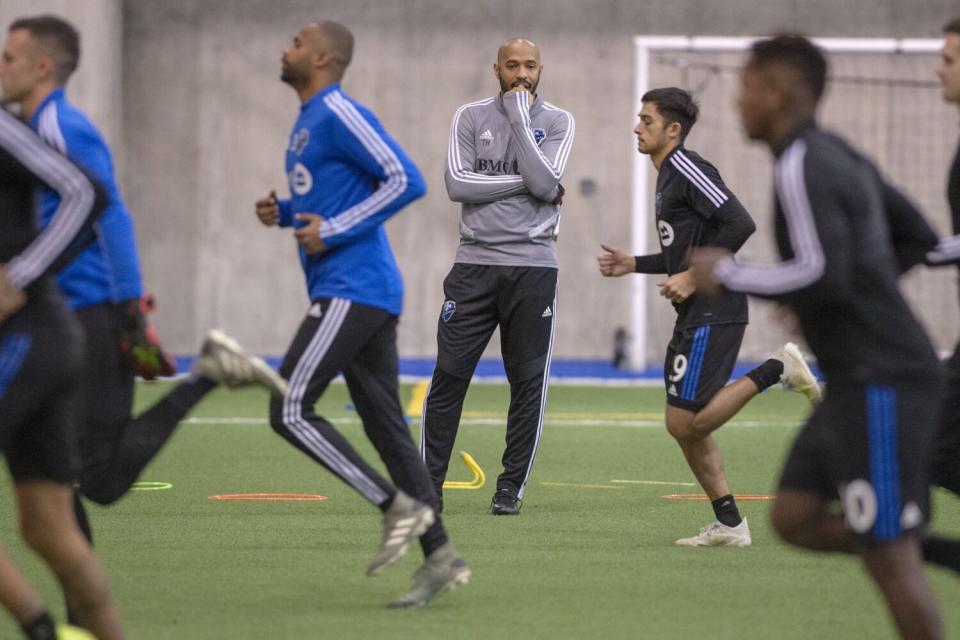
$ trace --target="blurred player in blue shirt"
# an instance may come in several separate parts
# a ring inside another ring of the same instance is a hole
[[[0,75],[4,101],[20,105],[20,114],[44,140],[91,174],[104,187],[109,202],[101,218],[94,224],[95,240],[60,272],[57,283],[79,318],[85,334],[86,350],[82,376],[79,433],[81,468],[78,479],[80,493],[101,504],[111,504],[125,493],[168,438],[184,415],[220,382],[234,384],[259,383],[281,394],[284,382],[261,361],[244,355],[235,343],[218,333],[210,335],[190,377],[143,414],[131,419],[135,373],[147,378],[173,374],[174,368],[168,356],[164,354],[144,317],[143,289],[132,220],[116,184],[110,151],[100,133],[83,113],[68,101],[64,87],[80,61],[80,38],[73,26],[54,15],[20,18],[12,23],[4,45]],[[60,203],[60,196],[48,188],[41,193],[42,224],[48,224]],[[91,531],[80,499],[75,502],[78,520],[88,539]],[[229,370],[222,368],[225,360],[232,361]]]
[[[294,226],[311,305],[285,357],[280,373],[290,381],[288,394],[271,402],[271,424],[278,433],[352,487],[385,514],[382,544],[367,572],[376,576],[405,552],[409,543],[419,537],[426,559],[409,590],[389,604],[394,607],[423,606],[439,593],[469,580],[471,570],[455,551],[434,511],[438,500],[405,421],[399,400],[396,328],[402,305],[402,281],[382,223],[426,192],[424,182],[417,168],[369,110],[342,92],[340,82],[352,57],[353,35],[341,24],[326,21],[303,26],[284,53],[281,79],[295,89],[302,104],[285,157],[291,198],[279,201],[274,193],[256,203],[256,215],[265,226]],[[315,413],[314,405],[332,380],[342,372],[367,433],[399,489],[370,467],[330,422]]]

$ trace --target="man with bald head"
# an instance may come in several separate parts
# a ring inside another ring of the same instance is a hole
[[[492,69],[500,87],[499,94],[461,106],[453,117],[445,178],[449,199],[461,204],[460,243],[452,270],[443,282],[444,298],[438,327],[438,358],[424,407],[421,429],[421,449],[442,506],[442,487],[459,425],[465,395],[476,366],[496,327],[500,328],[501,351],[511,392],[503,465],[491,506],[494,515],[518,515],[542,432],[556,311],[557,260],[556,247],[563,188],[560,184],[572,146],[575,126],[571,114],[543,100],[537,91],[543,67],[538,47],[527,39],[514,38],[501,45]]]
[[[884,180],[876,168],[844,140],[817,127],[815,117],[827,78],[827,61],[821,50],[805,37],[785,35],[755,43],[743,72],[739,106],[746,135],[767,145],[775,158],[775,241],[782,261],[766,265],[742,263],[719,249],[701,250],[693,257],[693,273],[698,292],[738,291],[788,304],[796,314],[805,337],[826,378],[827,392],[797,437],[786,460],[771,514],[773,527],[787,543],[814,551],[858,553],[883,595],[902,638],[943,638],[943,630],[935,601],[923,573],[920,539],[929,514],[928,466],[931,442],[936,431],[942,386],[940,363],[926,334],[899,291],[897,275],[925,258],[927,248],[936,244],[936,236],[905,197]]]
[[[281,374],[290,381],[287,395],[271,400],[270,411],[273,430],[332,472],[383,512],[383,539],[367,574],[378,575],[405,553],[410,542],[419,538],[426,559],[409,590],[390,603],[391,607],[421,607],[444,591],[467,582],[471,571],[454,549],[433,509],[437,500],[402,413],[398,392],[397,322],[402,308],[403,283],[383,224],[426,190],[419,170],[368,109],[347,95],[339,85],[352,58],[354,38],[346,26],[327,20],[303,26],[283,54],[281,79],[296,91],[302,104],[285,156],[291,198],[279,200],[273,192],[256,203],[256,215],[265,226],[293,227],[311,305],[281,365]],[[383,460],[396,487],[372,468],[329,421],[315,413],[316,403],[331,381],[342,372],[366,433]]]

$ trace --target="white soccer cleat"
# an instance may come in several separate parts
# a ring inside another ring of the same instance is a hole
[[[804,356],[796,344],[787,341],[774,357],[781,360],[784,366],[784,370],[781,376],[781,382],[784,388],[800,392],[810,401],[811,405],[816,406],[821,401],[822,391],[819,383],[809,367]]]
[[[246,353],[236,341],[219,330],[210,330],[201,348],[201,352],[192,368],[193,373],[210,379],[218,383],[233,387],[255,384],[261,385],[275,395],[282,396],[287,392],[287,385],[283,378],[260,358]]]
[[[455,589],[468,583],[472,573],[469,567],[448,542],[432,553],[414,575],[413,584],[409,590],[393,600],[387,606],[391,608],[408,608],[425,606],[435,598],[447,591]]]
[[[435,522],[435,514],[431,507],[414,499],[402,491],[398,490],[392,504],[383,515],[383,534],[380,546],[367,570],[367,576],[378,575],[405,554],[411,542],[419,538]]]
[[[746,517],[735,527],[730,527],[716,521],[701,529],[698,535],[688,538],[683,538],[676,540],[675,544],[679,546],[704,547],[709,546],[721,546],[744,547],[751,545],[752,540]]]

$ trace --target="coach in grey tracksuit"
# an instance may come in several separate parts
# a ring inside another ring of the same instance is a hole
[[[424,408],[421,430],[421,450],[442,503],[442,488],[462,412],[463,401],[473,372],[495,328],[500,325],[502,354],[511,391],[503,465],[492,504],[493,514],[516,515],[532,468],[542,428],[555,320],[557,271],[556,246],[563,189],[560,182],[574,138],[574,120],[569,113],[542,100],[536,92],[541,69],[539,51],[533,43],[518,38],[501,45],[494,71],[500,82],[501,94],[462,106],[455,113],[451,129],[446,176],[447,191],[452,201],[462,203],[460,230],[461,240],[454,266],[444,282],[444,297],[438,328],[438,359]]]

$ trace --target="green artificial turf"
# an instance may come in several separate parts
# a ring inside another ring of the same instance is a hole
[[[553,386],[537,461],[519,518],[487,515],[503,445],[507,394],[505,385],[473,385],[456,447],[472,454],[486,472],[487,485],[479,490],[447,490],[444,518],[454,543],[475,571],[471,583],[420,610],[388,611],[383,605],[406,588],[421,558],[417,547],[381,578],[363,575],[381,536],[379,513],[337,479],[273,433],[266,421],[266,395],[258,390],[216,391],[196,410],[141,478],[146,481],[172,483],[172,489],[133,492],[112,508],[90,507],[98,552],[105,564],[130,638],[140,640],[355,638],[426,639],[576,638],[723,639],[880,639],[896,637],[880,599],[855,557],[808,555],[777,542],[766,519],[770,501],[741,501],[755,544],[745,549],[676,548],[673,540],[694,534],[713,517],[707,502],[663,499],[662,495],[699,493],[676,445],[661,426],[662,389]],[[804,398],[775,389],[760,397],[717,435],[735,494],[771,494],[784,454],[806,410]],[[0,536],[61,620],[63,608],[53,580],[17,539],[9,480],[0,485]],[[334,420],[362,454],[382,468],[364,436],[343,385],[333,385],[318,410]],[[960,637],[960,578],[932,568],[928,573],[939,601],[949,637]],[[214,494],[266,492],[322,494],[323,502],[226,502],[207,499]],[[935,529],[960,537],[960,500],[938,491]],[[145,383],[138,388],[138,407],[147,406],[169,386]],[[19,637],[9,616],[0,613],[0,638]],[[468,467],[454,459],[449,479],[470,480]]]

